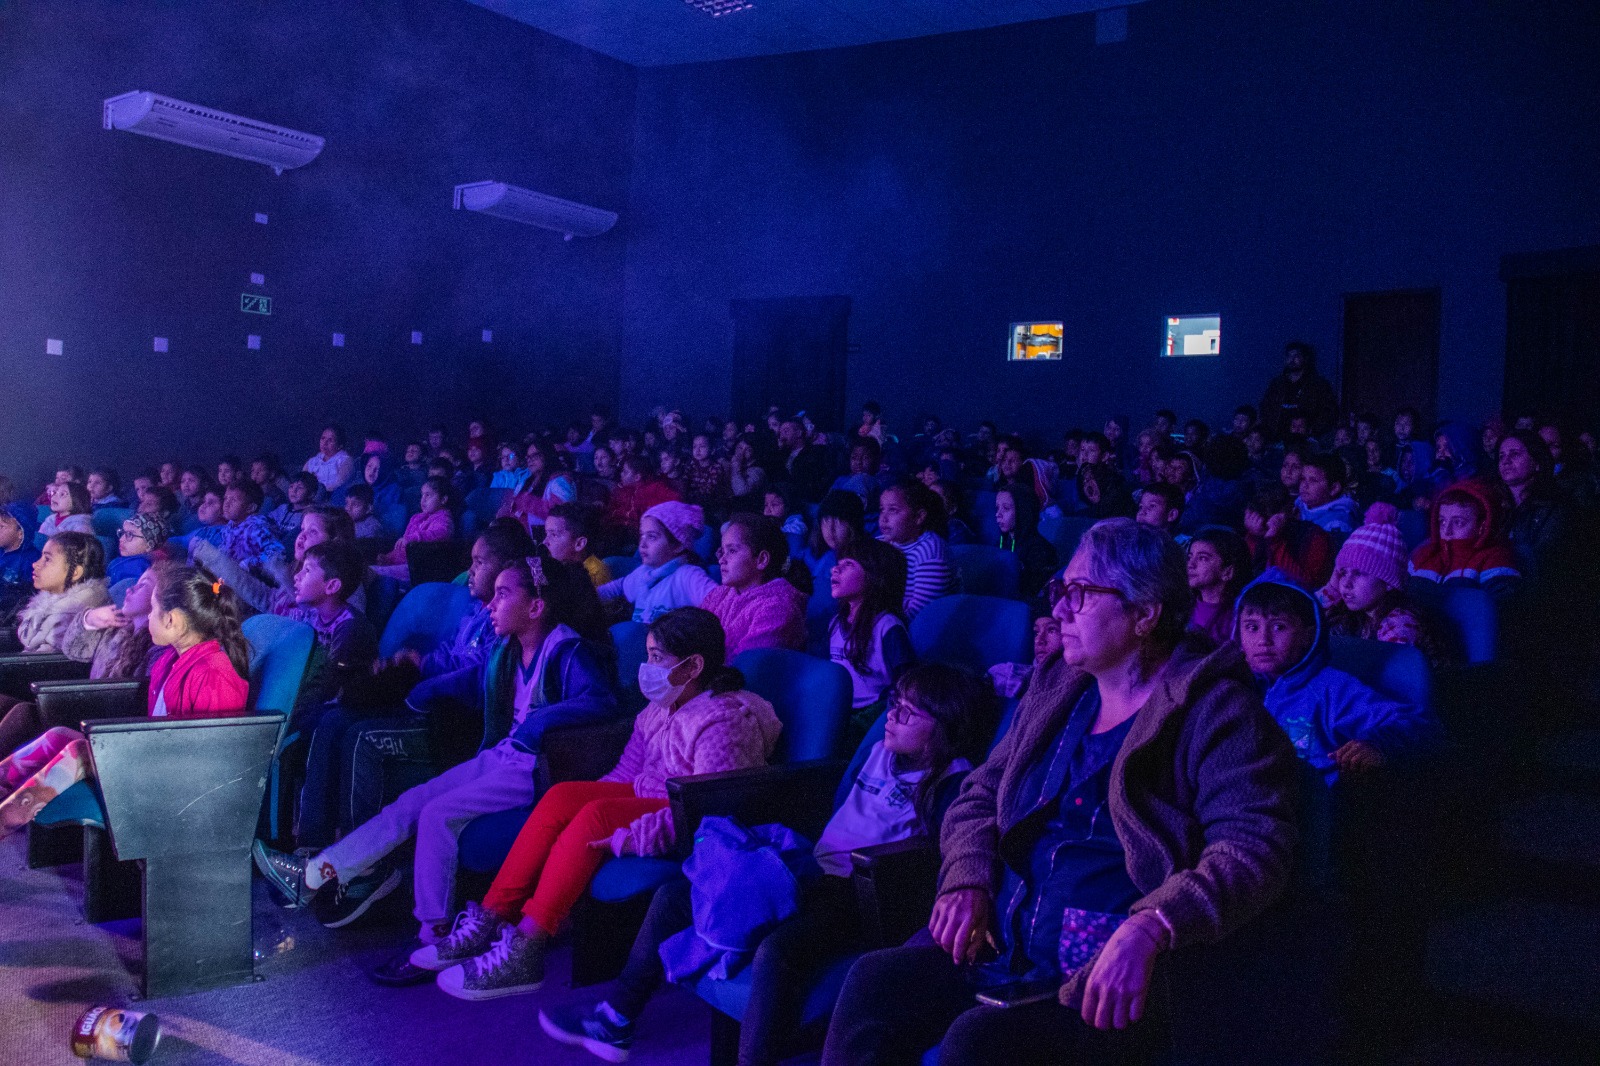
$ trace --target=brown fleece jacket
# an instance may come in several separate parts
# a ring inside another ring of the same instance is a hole
[[[1113,824],[1126,852],[1126,869],[1142,895],[1129,913],[1157,909],[1173,932],[1173,948],[1219,940],[1266,909],[1287,886],[1297,837],[1298,778],[1294,752],[1285,734],[1265,711],[1239,649],[1231,644],[1219,649],[1190,636],[1163,666],[1157,689],[1137,715],[1112,767],[1109,802]],[[1058,735],[1092,678],[1056,658],[1039,667],[1007,733],[984,764],[971,772],[943,821],[939,893],[977,887],[996,895],[1001,881],[1003,840],[1020,812],[1017,792],[1031,767]],[[1091,962],[1062,986],[1061,1004],[1077,1007]]]

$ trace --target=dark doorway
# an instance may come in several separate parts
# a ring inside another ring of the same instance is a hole
[[[1375,413],[1385,420],[1401,407],[1413,407],[1420,413],[1422,425],[1432,425],[1436,416],[1441,302],[1438,288],[1351,294],[1346,295],[1343,330],[1342,403],[1346,411]]]
[[[851,304],[849,296],[823,296],[731,301],[731,313],[735,323],[733,374],[733,396],[736,418],[759,422],[770,404],[778,404],[787,415],[803,409],[822,428],[838,431],[844,428],[848,320]]]
[[[1528,411],[1588,428],[1600,407],[1600,247],[1505,257],[1501,273],[1507,284],[1507,341],[1503,399],[1508,414]]]

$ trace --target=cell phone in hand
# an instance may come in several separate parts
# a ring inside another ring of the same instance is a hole
[[[1058,994],[1061,981],[1045,979],[1015,982],[983,990],[975,994],[978,1004],[1000,1008],[1009,1008],[1054,999]]]

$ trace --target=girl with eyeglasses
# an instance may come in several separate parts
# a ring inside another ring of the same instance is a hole
[[[879,738],[853,766],[852,788],[821,834],[813,853],[823,873],[802,888],[797,913],[766,935],[753,955],[749,1005],[741,1019],[739,1066],[775,1063],[799,1025],[805,998],[815,976],[835,959],[863,948],[851,872],[853,850],[925,837],[937,839],[944,810],[955,797],[966,771],[981,757],[994,730],[996,703],[991,687],[978,678],[950,665],[931,663],[908,667],[891,688]],[[555,1041],[584,1048],[606,1061],[622,1061],[634,1039],[634,1023],[664,979],[662,944],[693,924],[690,883],[681,880],[659,889],[624,970],[607,999],[597,1004],[540,1011],[540,1025]]]

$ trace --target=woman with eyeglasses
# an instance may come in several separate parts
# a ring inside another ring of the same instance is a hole
[[[942,814],[954,798],[962,775],[982,753],[993,732],[997,708],[991,687],[977,677],[943,663],[907,667],[890,688],[881,736],[856,767],[851,789],[819,837],[813,853],[824,874],[803,886],[797,913],[766,935],[753,955],[749,1004],[741,1020],[738,1064],[748,1066],[776,1062],[797,1028],[814,977],[833,961],[861,948],[862,934],[851,873],[851,853],[860,848],[937,835]],[[623,973],[606,999],[596,1005],[540,1011],[541,1027],[556,1041],[584,1048],[609,1061],[621,1061],[634,1036],[634,1022],[665,978],[661,947],[671,936],[694,925],[690,883],[681,879],[658,890]]]
[[[938,893],[927,937],[865,956],[851,969],[832,1019],[823,1064],[912,1061],[942,1040],[940,1063],[1057,1063],[1142,1061],[1161,1047],[1165,1033],[1159,960],[1167,952],[1221,939],[1268,907],[1287,884],[1295,840],[1295,754],[1256,696],[1240,651],[1185,637],[1192,604],[1183,552],[1167,535],[1119,517],[1092,526],[1063,574],[1064,588],[1054,607],[1063,649],[1039,668],[1006,736],[967,780],[943,822]]]

